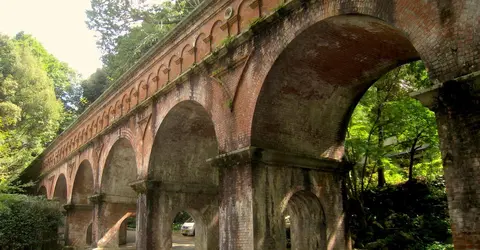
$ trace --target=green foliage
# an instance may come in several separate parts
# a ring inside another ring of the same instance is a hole
[[[101,0],[91,0],[92,10],[87,11],[87,23],[90,29],[96,31],[100,35],[97,44],[101,49],[103,53],[102,59],[104,63],[106,72],[111,79],[116,80],[125,72],[143,55],[164,36],[177,24],[202,2],[201,0],[190,0],[166,1],[156,5],[134,4],[130,1],[118,0],[109,1]]]
[[[350,223],[355,247],[371,249],[447,249],[451,243],[451,235],[449,222],[447,200],[444,183],[442,179],[429,182],[412,181],[392,186],[388,185],[383,188],[373,188],[363,193],[364,200],[363,211],[351,200],[350,206],[352,215]],[[365,224],[359,219],[363,217],[367,218]]]
[[[347,161],[353,166],[348,183],[350,196],[354,196],[360,199],[359,194],[378,183],[380,186],[385,181],[393,184],[402,182],[420,175],[431,180],[442,174],[442,169],[436,124],[434,113],[425,108],[417,101],[408,96],[409,92],[424,88],[431,85],[422,62],[414,62],[398,68],[388,73],[377,81],[364,95],[353,112],[348,128],[345,145]],[[384,175],[379,178],[379,171]]]
[[[56,203],[49,201],[41,197],[35,197],[20,195],[0,194],[0,249],[25,249],[28,247],[38,247],[43,245],[47,249],[53,249],[56,244],[58,236],[57,229],[62,223],[62,215]]]
[[[60,61],[47,51],[40,42],[30,35],[20,32],[15,36],[14,41],[17,46],[24,48],[28,48],[39,63],[42,69],[46,72],[48,77],[53,83],[56,98],[62,102],[63,106],[63,110],[61,116],[62,118],[60,122],[60,132],[64,130],[77,116],[80,98],[82,92],[79,83],[79,75],[65,63]]]
[[[79,111],[82,112],[92,103],[109,87],[110,81],[105,71],[101,69],[97,69],[97,71],[93,74],[86,80],[82,81],[81,86],[83,90],[83,94],[79,106]]]
[[[62,118],[63,109],[62,104],[55,95],[54,82],[49,76],[42,61],[36,56],[36,47],[25,44],[25,40],[11,39],[0,34],[0,42],[1,46],[0,53],[0,144],[0,193],[10,191],[10,182],[31,162],[56,135],[59,129]]]
[[[230,36],[228,36],[222,40],[220,44],[222,44],[220,45],[228,48],[231,44],[232,44],[235,39],[235,37],[228,35]]]
[[[430,111],[407,94],[432,85],[422,62],[413,62],[389,72],[368,89],[353,112],[348,128],[345,145],[346,159],[351,168],[347,181],[347,186],[349,201],[349,209],[352,215],[351,224],[356,247],[370,249],[448,249],[450,236],[444,183],[437,180],[443,175],[436,124],[434,113]],[[417,182],[418,178],[427,182]]]

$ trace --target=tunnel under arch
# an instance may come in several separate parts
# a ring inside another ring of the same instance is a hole
[[[94,185],[94,178],[92,165],[88,160],[84,160],[80,164],[76,172],[73,184],[71,198],[71,206],[68,212],[68,230],[69,244],[79,248],[84,248],[92,245],[93,241],[92,232],[93,206],[89,200],[89,197],[93,195],[95,190]]]
[[[202,105],[194,101],[183,101],[173,107],[164,118],[155,136],[149,163],[149,178],[159,182],[161,186],[151,192],[151,215],[149,219],[152,223],[152,229],[149,236],[154,248],[163,249],[169,249],[172,245],[172,223],[177,213],[183,210],[189,212],[201,226],[195,245],[196,249],[218,249],[218,199],[217,195],[218,181],[218,170],[207,163],[207,159],[218,156],[218,145],[213,122],[209,113]]]
[[[119,246],[119,239],[115,239],[114,243],[101,237],[110,237],[106,233],[110,230],[116,230],[115,227],[124,216],[136,212],[137,193],[129,185],[137,180],[137,169],[136,154],[132,144],[128,138],[119,138],[113,145],[108,153],[101,178],[100,192],[102,197],[98,222],[99,226],[97,239],[100,239],[99,242],[107,242],[104,244],[115,244],[115,248]]]

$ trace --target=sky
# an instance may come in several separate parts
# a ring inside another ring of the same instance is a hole
[[[90,0],[0,0],[0,32],[9,36],[13,36],[20,31],[33,35],[36,39],[40,41],[47,50],[61,61],[68,63],[70,67],[74,69],[81,74],[85,78],[94,73],[96,69],[101,67],[100,55],[100,51],[96,46],[96,40],[94,36],[94,32],[89,30],[85,24],[86,16],[85,11],[90,8]]]

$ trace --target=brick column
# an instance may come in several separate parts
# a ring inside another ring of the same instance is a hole
[[[435,111],[437,120],[444,170],[453,238],[455,249],[480,249],[480,77],[480,73],[476,72],[450,81],[415,96],[425,105]]]
[[[220,249],[225,250],[249,250],[254,249],[253,216],[253,191],[252,174],[251,157],[253,152],[249,150],[239,150],[207,160],[214,166],[219,168],[219,195],[220,199],[219,206],[219,235]]]
[[[136,211],[136,249],[152,249],[152,246],[150,244],[149,234],[147,233],[151,231],[151,224],[149,220],[151,212],[151,204],[152,200],[151,198],[153,189],[158,186],[158,182],[151,180],[140,180],[129,185],[136,191],[138,195]]]
[[[100,212],[102,200],[102,194],[98,193],[88,197],[89,201],[93,204],[93,212],[92,239],[92,247],[96,247],[97,246],[97,242],[99,241],[101,237],[99,234],[99,224]]]
[[[67,212],[67,228],[66,232],[68,232],[67,237],[67,245],[71,247],[78,247],[83,248],[88,246],[86,242],[86,235],[87,229],[93,217],[93,210],[94,206],[90,204],[80,204],[72,205],[74,204],[70,204],[63,206]]]
[[[292,223],[295,227],[295,232],[301,237],[308,240],[296,240],[295,249],[350,249],[345,222],[343,187],[344,173],[341,163],[330,159],[319,159],[267,149],[251,147],[223,155],[210,160],[215,166],[220,168],[221,197],[220,204],[220,249],[265,249],[278,250],[285,249],[287,244],[285,216],[291,211]],[[310,221],[316,221],[314,226]]]

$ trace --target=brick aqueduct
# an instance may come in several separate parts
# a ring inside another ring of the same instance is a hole
[[[196,221],[196,249],[286,249],[284,215],[291,215],[292,249],[352,249],[346,222],[344,182],[347,171],[341,163],[346,127],[356,103],[369,86],[384,73],[407,62],[423,59],[436,86],[418,97],[435,111],[438,124],[455,249],[480,249],[480,79],[480,2],[475,0],[272,0],[207,0],[109,89],[24,172],[22,178],[38,180],[37,192],[60,200],[66,211],[66,244],[75,248],[117,248],[124,242],[125,218],[137,215],[136,249],[170,249],[172,240],[171,224],[178,211],[188,211]]]

